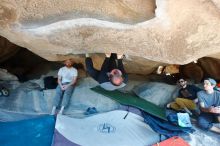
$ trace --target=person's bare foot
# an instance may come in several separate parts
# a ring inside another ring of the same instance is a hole
[[[112,55],[107,53],[105,54],[107,58],[108,58]]]
[[[167,108],[171,108],[171,104],[169,102],[166,106]]]
[[[220,123],[213,123],[213,127],[214,126],[220,129]]]
[[[90,57],[89,53],[87,53],[84,55],[87,57],[85,58]]]
[[[117,54],[117,58],[119,59],[123,59],[124,55],[122,54]]]
[[[191,117],[192,115],[192,113],[188,108],[184,107],[184,111],[187,112]]]

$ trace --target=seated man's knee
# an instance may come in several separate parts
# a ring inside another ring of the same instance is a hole
[[[175,101],[177,103],[182,103],[184,101],[180,98],[176,98]]]
[[[210,124],[206,118],[202,116],[199,116],[198,119],[197,123],[198,121],[198,125],[200,128],[208,130],[210,128]]]

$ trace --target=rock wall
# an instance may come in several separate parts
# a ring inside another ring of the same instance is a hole
[[[202,69],[203,69],[204,73],[204,77],[207,78],[205,77],[210,77],[216,79],[216,80],[220,80],[220,61],[219,59],[209,58],[211,57],[207,57],[200,59],[198,62]]]
[[[46,59],[53,61],[63,59],[59,56],[67,56],[73,54],[83,54],[87,52],[94,53],[108,53],[112,52],[123,53],[129,56],[137,57],[159,62],[174,64],[185,64],[204,56],[214,55],[216,58],[220,58],[220,1],[216,0],[192,0],[188,1],[184,0],[108,0],[50,0],[0,0],[0,35],[8,39],[12,42],[18,45],[26,48]]]
[[[184,77],[195,81],[195,83],[199,83],[200,82],[204,80],[202,79],[208,78],[212,78],[219,81],[220,79],[220,59],[217,59],[209,57],[204,57],[200,59],[199,58],[198,63],[191,63],[184,65],[180,66],[180,71],[181,73]]]

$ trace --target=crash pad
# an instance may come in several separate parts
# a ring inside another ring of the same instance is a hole
[[[133,106],[142,110],[154,116],[164,120],[167,120],[165,112],[165,109],[158,106],[150,102],[138,97],[139,96],[128,94],[130,93],[123,93],[117,90],[112,91],[108,91],[104,89],[99,86],[97,86],[90,89],[96,92],[112,99],[122,104],[126,105]]]
[[[3,146],[48,146],[52,144],[53,132],[54,134],[55,118],[52,116],[45,115],[47,116],[41,116],[36,118],[23,120],[10,122],[0,122],[0,145]]]
[[[155,146],[190,146],[188,143],[181,138],[176,136],[175,136],[173,137],[172,137],[159,143],[152,145]]]

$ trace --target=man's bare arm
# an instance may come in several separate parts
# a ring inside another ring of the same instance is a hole
[[[205,105],[203,101],[202,103],[201,101],[200,106],[201,111],[209,113],[214,113],[219,114],[220,112],[220,108],[218,107],[214,107],[212,106],[208,108],[205,108]]]
[[[59,84],[61,88],[62,86],[62,80],[61,82],[62,78],[61,76],[58,76],[58,86]]]
[[[201,102],[199,103],[201,111],[205,112],[210,113],[210,108],[205,108],[205,103],[203,102]]]
[[[73,80],[71,81],[69,85],[70,85],[70,86],[75,84],[77,80],[77,76],[74,76]]]

